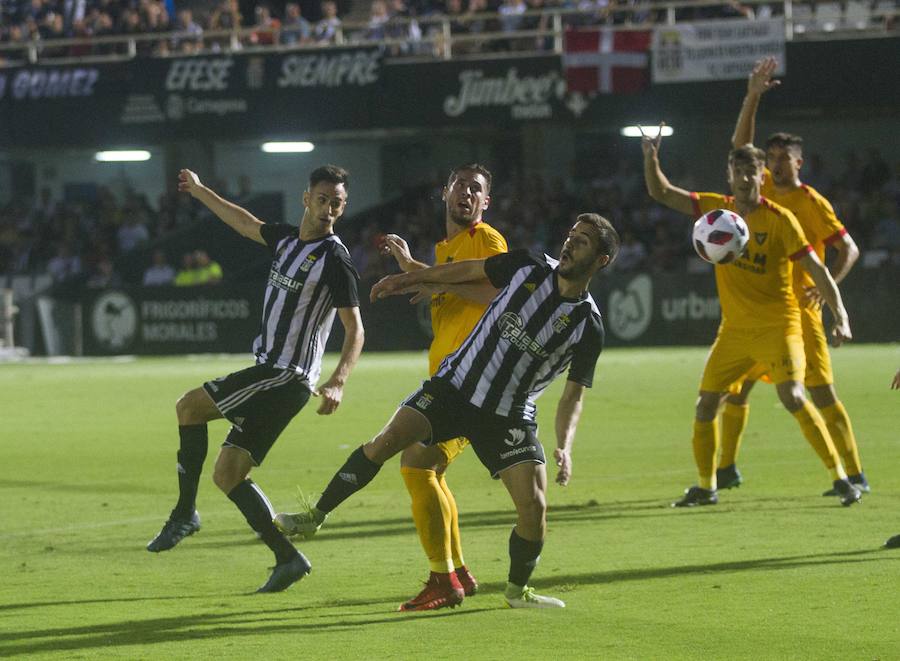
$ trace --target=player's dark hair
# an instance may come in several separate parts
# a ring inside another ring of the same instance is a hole
[[[592,226],[597,232],[598,254],[609,256],[609,260],[602,268],[606,267],[613,263],[618,253],[620,244],[620,238],[618,233],[608,219],[595,213],[584,213],[577,216],[576,222],[588,224]]]
[[[733,165],[742,164],[753,164],[760,168],[765,167],[766,159],[766,155],[764,151],[749,143],[731,150],[729,154],[729,164]]]
[[[319,167],[312,171],[309,177],[309,188],[310,190],[317,184],[323,181],[334,184],[342,184],[349,190],[349,173],[344,169],[338,166],[329,164]]]
[[[448,178],[448,185],[462,172],[471,172],[482,175],[486,181],[487,185],[487,193],[490,193],[492,185],[492,175],[488,168],[479,163],[470,163],[458,166],[452,169]]]
[[[795,150],[798,154],[802,153],[803,141],[802,137],[797,135],[784,132],[778,132],[769,136],[764,144],[766,149],[774,146],[789,150]]]

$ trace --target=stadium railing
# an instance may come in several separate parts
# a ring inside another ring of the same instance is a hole
[[[57,64],[120,61],[144,55],[171,57],[193,54],[314,50],[376,44],[385,48],[388,54],[407,58],[451,59],[466,51],[466,44],[479,46],[479,57],[503,54],[482,50],[493,45],[504,45],[518,53],[533,51],[563,53],[565,29],[573,24],[621,30],[645,29],[684,22],[698,24],[711,20],[753,21],[753,17],[679,19],[679,13],[692,13],[705,9],[713,12],[724,3],[714,0],[681,0],[620,5],[615,3],[593,10],[558,8],[526,11],[515,15],[515,20],[545,25],[536,29],[496,30],[471,34],[454,32],[454,26],[481,23],[497,26],[507,17],[493,12],[453,15],[438,14],[414,18],[393,17],[383,27],[392,32],[407,31],[404,36],[374,39],[367,36],[369,22],[346,22],[337,27],[332,41],[287,45],[279,44],[281,30],[256,26],[223,31],[204,31],[203,36],[181,32],[40,40],[0,44],[0,67],[49,62]],[[742,6],[761,10],[765,7],[776,18],[784,18],[786,40],[869,38],[896,36],[899,10],[894,0],[883,0],[809,3],[792,1],[743,0]],[[197,44],[191,51],[153,53],[154,44]]]

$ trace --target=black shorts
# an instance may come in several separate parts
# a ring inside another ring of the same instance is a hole
[[[307,381],[295,372],[265,365],[255,365],[250,367],[204,383],[203,387],[221,413],[233,425],[222,447],[237,447],[249,453],[255,465],[260,465],[278,437],[292,419],[306,404],[311,394]]]
[[[482,463],[496,480],[502,471],[520,463],[528,462],[546,464],[543,448],[537,437],[537,422],[515,420],[485,412],[464,399],[456,389],[442,381],[432,379],[423,383],[423,387],[406,399],[402,405],[420,412],[430,421],[433,436],[424,444],[432,445],[461,436],[468,438],[472,447]]]

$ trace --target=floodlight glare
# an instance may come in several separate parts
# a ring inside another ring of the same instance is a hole
[[[627,126],[621,129],[620,134],[625,137],[642,137],[642,133],[650,138],[654,138],[658,136],[660,132],[660,127],[657,125],[646,126],[648,125],[632,126]],[[661,129],[662,136],[667,137],[673,135],[673,127],[664,124]]]
[[[299,142],[267,142],[262,144],[261,148],[263,152],[270,153],[306,153],[314,150],[314,144],[310,142],[301,141]]]
[[[140,162],[149,160],[151,157],[151,152],[144,150],[109,150],[96,152],[95,156],[95,160],[99,162]]]

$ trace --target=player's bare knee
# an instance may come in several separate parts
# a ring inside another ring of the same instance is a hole
[[[720,397],[719,393],[701,392],[696,401],[695,412],[697,420],[706,422],[714,420],[718,412],[720,404]]]
[[[806,400],[804,394],[802,385],[795,383],[789,384],[778,384],[777,389],[779,398],[784,407],[790,412],[794,412],[802,408]]]
[[[809,389],[810,396],[815,406],[820,409],[834,405],[837,401],[836,392],[831,384],[820,386],[810,386]]]

